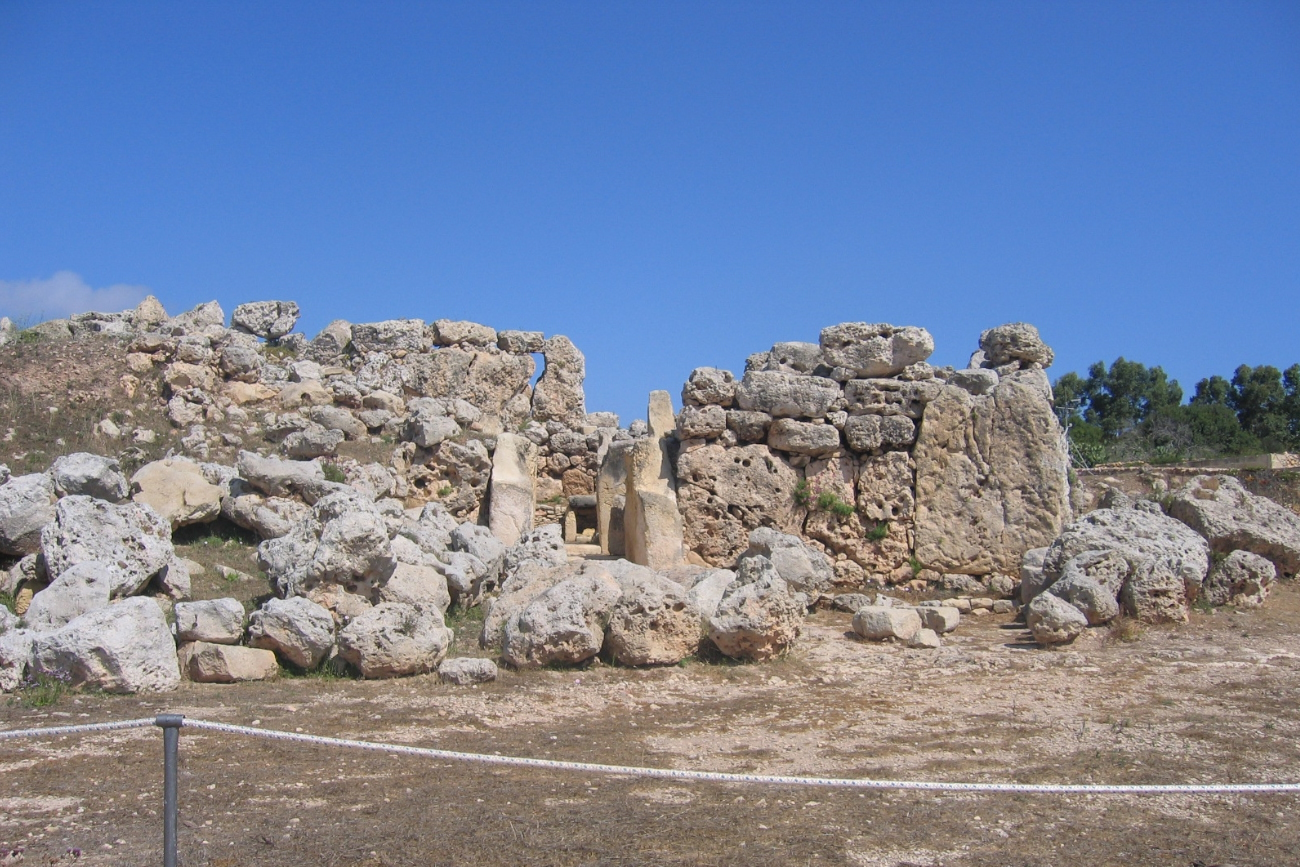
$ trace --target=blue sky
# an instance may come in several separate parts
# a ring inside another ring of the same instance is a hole
[[[1244,364],[1300,362],[1300,6],[1291,2],[489,3],[69,3],[0,1],[0,314],[52,316],[153,291],[173,314],[203,301],[298,300],[309,336],[333,319],[448,318],[570,335],[588,357],[588,407],[641,417],[651,388],[677,392],[693,366],[743,367],[744,357],[779,340],[814,340],[823,325],[859,320],[926,326],[936,337],[935,363],[964,364],[982,329],[1017,319],[1035,323],[1058,354],[1052,377],[1121,355],[1164,367],[1190,391],[1196,379]]]

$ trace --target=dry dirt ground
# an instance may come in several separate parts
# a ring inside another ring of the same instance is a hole
[[[808,775],[975,781],[1142,783],[1300,781],[1300,586],[1282,585],[1263,611],[1198,613],[1187,626],[1097,633],[1060,652],[1035,649],[1007,617],[967,618],[941,651],[918,651],[851,640],[848,615],[827,611],[812,617],[794,654],[765,666],[693,662],[669,669],[631,670],[600,664],[578,671],[505,672],[497,684],[475,688],[446,687],[430,676],[379,683],[311,677],[233,686],[186,684],[174,694],[146,698],[71,693],[45,709],[0,703],[0,728],[131,718],[165,712],[260,727],[469,751],[666,767]],[[1285,865],[1300,862],[1300,796],[1073,796],[859,792],[833,789],[687,783],[455,763],[237,737],[190,729],[181,731],[181,862],[186,865],[832,865]],[[78,865],[140,865],[161,863],[161,735],[152,729],[0,743],[0,848],[24,845],[27,864],[57,863],[70,846],[83,850]]]

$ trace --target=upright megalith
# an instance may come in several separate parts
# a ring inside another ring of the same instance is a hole
[[[545,365],[544,370],[536,385],[532,398],[532,419],[539,422],[558,421],[573,429],[580,429],[584,423],[586,414],[583,384],[585,377],[585,357],[568,337],[557,335],[545,340],[542,349]]]
[[[520,435],[507,432],[498,435],[492,459],[492,467],[489,485],[489,528],[494,536],[506,546],[514,545],[524,533],[533,528],[536,504],[534,479],[537,447]]]
[[[636,441],[632,440],[618,440],[610,444],[601,463],[596,482],[597,514],[597,532],[602,555],[624,556],[626,552],[625,537],[625,520],[627,484],[627,458]]]
[[[626,485],[624,527],[626,557],[633,562],[659,571],[684,563],[683,525],[677,502],[675,477],[671,449],[675,425],[670,395],[665,391],[651,392],[649,407],[649,437],[635,442],[625,455]]]

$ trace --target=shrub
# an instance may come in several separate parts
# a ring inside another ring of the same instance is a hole
[[[866,536],[869,541],[876,542],[881,541],[887,537],[889,530],[889,525],[888,521],[881,521],[867,531]]]
[[[346,477],[342,469],[333,463],[326,462],[322,464],[324,476],[327,481],[337,483],[346,483]]]
[[[811,489],[807,479],[800,479],[795,486],[793,493],[793,498],[797,504],[804,507],[808,506],[811,500]]]

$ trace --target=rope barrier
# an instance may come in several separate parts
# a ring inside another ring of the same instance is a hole
[[[94,723],[15,730],[0,730],[0,740],[15,738],[40,737],[54,735],[120,730],[147,727],[155,725],[155,717],[102,723]]]
[[[1300,792],[1300,783],[1194,784],[1176,785],[1126,785],[1038,784],[883,780],[746,774],[654,768],[471,753],[328,737],[185,719],[183,727],[279,740],[441,759],[521,767],[676,780],[868,789],[1047,794],[1214,794]]]
[[[1171,784],[1165,785],[1046,784],[889,780],[749,774],[657,768],[484,754],[313,735],[167,716],[168,724],[181,727],[292,742],[438,759],[518,767],[673,780],[844,788],[856,789],[1037,794],[1248,794],[1300,792],[1300,783]],[[112,722],[0,731],[0,739],[120,730],[160,725],[163,717]]]

